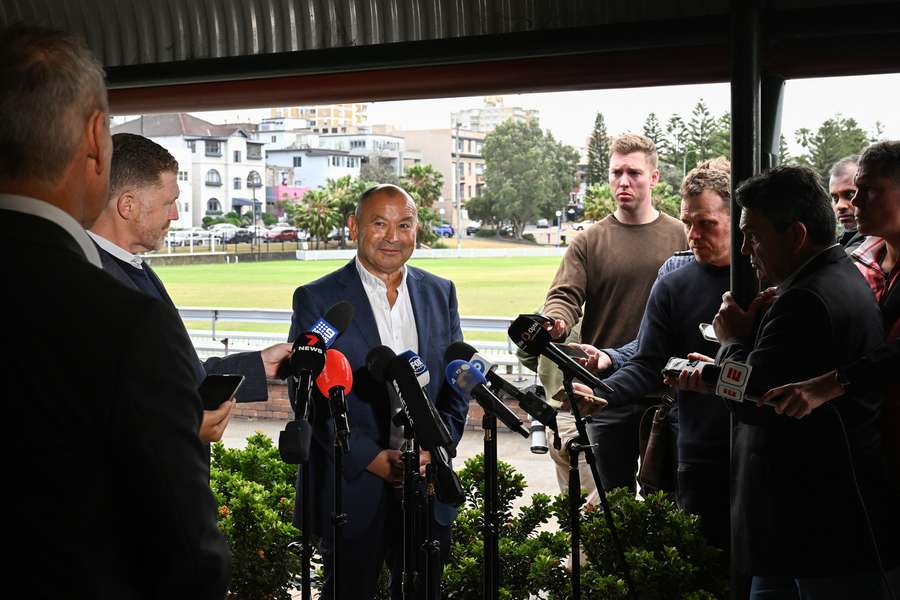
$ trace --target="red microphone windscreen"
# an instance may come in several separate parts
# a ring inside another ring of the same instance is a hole
[[[352,369],[349,362],[343,353],[335,349],[329,349],[326,354],[325,366],[321,373],[316,380],[316,384],[320,392],[327,397],[331,389],[338,387],[343,388],[345,395],[349,394],[352,388],[353,374]]]

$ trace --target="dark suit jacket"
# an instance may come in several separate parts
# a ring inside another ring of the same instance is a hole
[[[198,433],[202,405],[194,384],[188,340],[178,319],[165,304],[126,288],[87,261],[75,241],[60,227],[48,220],[0,209],[1,249],[0,278],[4,283],[4,340],[1,354],[4,413],[11,426],[6,433],[7,499],[11,505],[5,542],[12,550],[7,567],[31,598],[173,598],[223,599],[228,582],[230,552],[216,522],[216,504],[208,485],[208,468]]]
[[[350,519],[343,534],[349,540],[362,535],[374,519],[384,517],[379,512],[385,495],[393,492],[383,480],[366,469],[378,453],[387,447],[389,436],[389,401],[384,384],[376,382],[367,371],[365,359],[371,349],[381,344],[374,315],[352,259],[346,266],[316,281],[297,288],[293,298],[293,314],[290,339],[308,328],[334,304],[343,300],[351,302],[355,311],[352,323],[332,347],[345,354],[354,371],[352,391],[347,400],[351,432],[349,453],[344,458],[344,508]],[[424,360],[430,375],[430,382],[426,390],[447,426],[455,446],[461,437],[469,404],[454,395],[446,384],[443,353],[451,343],[462,339],[454,283],[408,265],[407,284],[417,327],[420,358]],[[316,401],[316,414],[310,460],[310,470],[314,532],[327,538],[331,536],[334,428],[325,399],[319,396]],[[455,517],[456,509],[437,502],[436,519],[441,525],[449,525]],[[298,473],[297,525],[299,526],[300,494],[300,478]]]
[[[770,408],[746,404],[734,404],[732,519],[736,563],[740,573],[822,576],[875,569],[872,548],[852,478],[841,420],[846,430],[858,481],[876,530],[886,534],[890,527],[884,517],[886,487],[880,460],[879,416],[882,400],[879,395],[851,394],[838,398],[800,420],[775,414]],[[883,337],[879,310],[866,283],[840,247],[833,247],[810,262],[778,297],[761,321],[755,340],[733,340],[722,346],[719,357],[748,362],[752,367],[751,386],[758,391],[823,374],[881,345]]]
[[[266,377],[260,353],[256,352],[235,353],[225,357],[213,357],[201,362],[191,344],[190,348],[196,380],[198,386],[207,374],[240,374],[246,377],[236,396],[239,401],[265,401],[268,396]],[[123,266],[114,257],[99,246],[97,247],[104,270],[125,286],[135,290],[139,289],[125,271]],[[166,304],[177,313],[177,309],[161,281],[149,265],[144,263],[144,268],[150,278],[154,280],[162,293]]]

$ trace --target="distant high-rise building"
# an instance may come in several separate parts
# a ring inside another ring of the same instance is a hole
[[[489,133],[501,123],[509,119],[519,122],[526,122],[532,119],[539,119],[539,110],[526,109],[519,107],[505,107],[502,96],[486,96],[484,100],[484,105],[480,108],[466,109],[451,113],[451,126],[455,126],[458,122],[461,129],[484,133]]]
[[[304,119],[315,133],[327,134],[354,133],[367,122],[367,113],[368,103],[349,103],[343,104],[320,105],[276,108],[271,109],[271,118]]]

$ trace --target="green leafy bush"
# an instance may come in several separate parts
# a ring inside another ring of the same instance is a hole
[[[524,233],[522,237],[523,240],[528,241],[532,243],[537,243],[537,241],[534,234],[530,233]]]
[[[500,597],[506,600],[527,599],[540,590],[565,585],[566,575],[561,565],[569,546],[565,533],[539,530],[552,518],[551,500],[546,494],[535,494],[528,505],[522,506],[515,515],[511,504],[523,495],[525,484],[524,476],[517,472],[507,463],[498,460],[498,496],[497,503],[500,526],[500,558],[501,582]],[[443,597],[450,599],[481,600],[483,583],[483,539],[484,471],[482,454],[468,460],[459,474],[461,483],[466,491],[466,501],[453,526],[450,558],[443,574]]]
[[[492,228],[480,228],[475,231],[474,235],[477,237],[486,238],[492,238],[497,236],[497,230]]]
[[[661,492],[652,494],[642,501],[624,487],[607,493],[613,519],[640,598],[651,600],[669,598],[723,598],[727,596],[727,563],[723,552],[708,545],[700,533],[698,517],[683,513],[669,496]],[[581,522],[582,548],[589,562],[582,570],[582,586],[585,598],[609,599],[628,598],[627,590],[621,576],[621,567],[609,534],[609,530],[603,512],[593,505],[586,505]],[[569,507],[566,494],[561,494],[553,502],[553,511],[561,525],[568,532]]]
[[[293,579],[299,572],[299,554],[288,548],[289,544],[297,539],[298,531],[292,524],[294,505],[294,484],[296,468],[281,461],[277,449],[266,435],[258,433],[248,438],[245,449],[226,449],[222,443],[212,445],[211,485],[219,507],[219,525],[230,545],[232,554],[232,567],[228,598],[232,600],[289,600]]]

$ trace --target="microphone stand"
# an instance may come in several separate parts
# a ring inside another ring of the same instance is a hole
[[[403,482],[402,510],[403,514],[403,546],[402,599],[407,600],[414,600],[416,587],[418,583],[418,574],[415,567],[416,563],[416,513],[419,478],[419,470],[420,454],[418,444],[414,437],[412,425],[406,412],[402,409],[394,416],[395,424],[403,427],[404,441],[402,455],[404,475]]]
[[[311,500],[309,465],[308,454],[299,466],[301,474],[301,505],[300,509],[301,533],[301,600],[311,600],[311,581],[310,574],[312,549],[310,539],[310,530],[311,526],[309,504]],[[299,404],[295,406],[295,421],[304,420],[310,423],[310,397],[313,380],[310,373],[304,371],[297,380],[297,384],[295,398],[305,398],[306,401],[301,415]]]
[[[436,492],[435,481],[435,466],[429,462],[426,466],[426,488],[424,524],[424,541],[423,546],[426,600],[432,600],[437,597],[440,580],[440,575],[434,571],[439,562],[440,542],[433,539],[432,525]]]
[[[484,468],[485,478],[483,543],[484,563],[483,598],[487,600],[497,600],[499,596],[499,527],[497,509],[498,485],[497,454],[497,418],[486,406],[482,405],[484,412],[482,422],[484,438]]]
[[[580,600],[581,596],[580,575],[580,527],[581,487],[580,474],[578,465],[580,452],[586,452],[590,450],[590,445],[585,443],[585,439],[580,434],[567,442],[566,447],[569,458],[569,469],[568,500],[570,513],[571,545],[571,596],[572,600]]]
[[[585,455],[585,459],[591,471],[592,477],[595,483],[604,515],[614,547],[631,600],[637,600],[637,594],[618,534],[612,516],[605,491],[603,487],[592,446],[581,444],[581,449]],[[575,419],[579,439],[585,441],[589,439],[587,433],[587,418],[581,415],[573,388],[573,375],[563,369],[564,381],[564,387],[570,402],[572,414]],[[573,531],[573,539],[580,524],[580,505],[579,510],[575,511],[576,516],[572,516]],[[580,566],[573,555],[573,576],[577,568],[580,577]],[[580,580],[578,586],[579,596],[573,596],[573,600],[580,600]],[[573,578],[573,595],[576,588]],[[578,495],[580,500],[580,482],[579,484]]]
[[[343,460],[344,452],[349,450],[348,442],[349,434],[343,388],[338,387],[331,390],[329,396],[332,415],[335,426],[334,457],[334,472],[333,519],[332,577],[333,587],[333,598],[337,600],[341,597],[339,593],[340,576],[338,572],[339,556],[343,545],[342,531],[348,520],[347,516],[343,511]]]

